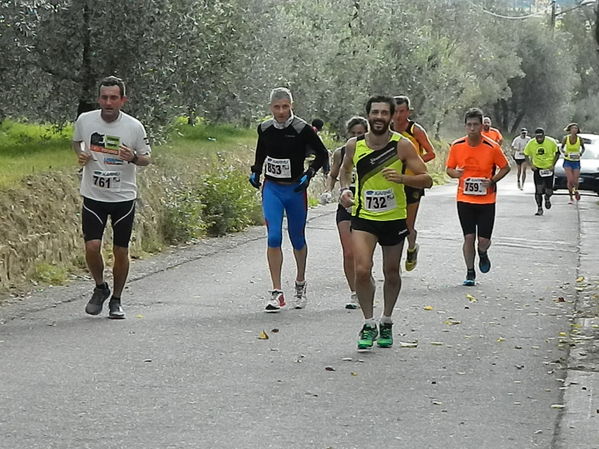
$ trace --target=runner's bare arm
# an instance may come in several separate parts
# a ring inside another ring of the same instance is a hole
[[[352,177],[353,161],[353,157],[355,152],[356,142],[356,138],[350,138],[345,147],[346,149],[345,154],[340,166],[339,177],[340,189],[348,189],[351,182]]]
[[[414,127],[414,136],[419,143],[421,147],[425,150],[425,154],[421,156],[424,162],[428,162],[432,160],[436,157],[436,152],[435,154],[434,148],[424,128],[417,124]]]
[[[382,170],[383,176],[389,181],[407,185],[416,188],[430,188],[432,185],[432,178],[427,172],[426,166],[422,159],[415,150],[411,142],[407,139],[402,139],[398,142],[397,149],[398,155],[405,165],[405,167],[413,172],[413,175],[400,174],[395,169],[386,168]]]
[[[333,161],[332,162],[330,171],[327,180],[326,191],[331,192],[333,191],[336,182],[339,175],[342,161],[341,156],[341,147],[340,149],[335,150],[332,157]]]
[[[81,141],[72,141],[72,147],[78,158],[78,161],[79,165],[84,166],[88,161],[93,159],[92,153],[84,151],[83,142]]]
[[[511,168],[508,163],[507,165],[500,169],[491,179],[487,181],[487,180],[483,181],[483,185],[494,185],[502,179],[510,172]]]

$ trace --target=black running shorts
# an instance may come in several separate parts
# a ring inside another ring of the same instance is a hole
[[[460,222],[464,235],[473,234],[478,234],[479,237],[490,239],[491,237],[494,224],[495,214],[495,203],[489,204],[477,204],[458,201],[457,206],[458,214]]]
[[[111,220],[113,231],[113,245],[128,248],[132,232],[135,212],[135,200],[120,202],[103,202],[90,199],[84,197],[82,212],[82,228],[85,241],[96,240],[102,240],[104,230],[109,216]]]
[[[389,221],[380,221],[370,220],[352,216],[351,223],[352,230],[367,232],[376,236],[380,245],[383,246],[393,246],[402,243],[405,238],[408,234],[408,230],[406,224],[406,220],[402,219]]]
[[[408,205],[411,204],[418,203],[420,200],[425,194],[425,193],[424,189],[421,189],[408,186],[404,186],[404,190],[406,197],[406,202]]]
[[[542,177],[539,173],[539,170],[533,170],[533,176],[535,187],[535,193],[538,194],[549,193],[550,195],[553,190],[554,180],[554,175]]]
[[[347,211],[347,209],[340,205],[339,204],[336,214],[336,223],[339,223],[343,221],[351,221],[352,217],[351,213]]]

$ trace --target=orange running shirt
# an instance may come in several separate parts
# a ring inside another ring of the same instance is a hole
[[[455,169],[460,168],[464,169],[464,173],[459,180],[457,194],[457,201],[479,204],[491,204],[496,202],[496,190],[494,187],[489,189],[485,192],[480,183],[481,178],[491,179],[494,175],[497,168],[501,169],[507,166],[508,162],[499,145],[494,141],[483,136],[481,143],[473,147],[468,144],[466,137],[458,139],[452,143],[446,165],[447,168]]]
[[[487,131],[482,130],[482,135],[490,138],[496,142],[498,142],[503,139],[501,132],[497,129],[492,127],[489,127],[491,128]]]

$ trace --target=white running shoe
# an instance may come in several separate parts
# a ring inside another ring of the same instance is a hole
[[[295,293],[294,297],[295,303],[295,309],[304,309],[307,304],[307,298],[306,294],[307,282],[302,283],[304,284],[298,284],[296,281],[295,286]]]
[[[348,309],[354,310],[360,308],[360,307],[357,295],[355,292],[351,292],[350,300],[346,303],[345,308]]]
[[[274,290],[270,291],[271,297],[267,302],[267,304],[265,308],[265,312],[270,313],[274,313],[278,312],[286,305],[284,295],[281,290]]]

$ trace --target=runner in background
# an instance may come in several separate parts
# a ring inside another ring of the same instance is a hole
[[[512,155],[517,165],[517,185],[520,190],[523,189],[526,178],[526,170],[527,166],[526,157],[524,153],[524,149],[527,143],[532,139],[528,136],[526,128],[522,128],[519,136],[516,136],[511,143]]]
[[[578,202],[580,199],[580,194],[578,190],[580,169],[580,159],[585,151],[584,143],[578,135],[580,129],[577,123],[570,123],[565,129],[569,134],[564,137],[562,141],[560,150],[564,157],[563,167],[566,175],[569,194],[570,199],[568,204],[572,204],[574,197]]]

